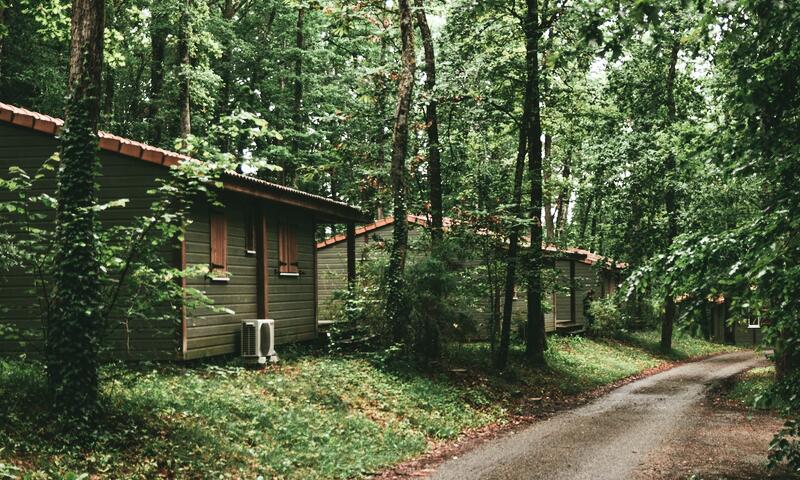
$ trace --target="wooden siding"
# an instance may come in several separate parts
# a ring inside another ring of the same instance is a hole
[[[733,336],[734,344],[744,346],[755,346],[761,343],[763,335],[762,329],[749,329],[746,321],[737,319],[733,329]],[[725,343],[725,335],[726,309],[724,304],[712,304],[710,309],[711,313],[712,328],[711,335],[712,340],[718,343]]]
[[[336,321],[341,319],[335,317],[335,313],[340,308],[335,297],[337,291],[343,291],[347,287],[346,254],[346,242],[341,242],[318,249],[318,308],[320,321]],[[394,224],[388,224],[356,237],[356,258],[358,271],[358,264],[366,259],[366,246],[375,242],[391,239]],[[477,310],[469,313],[475,321],[477,327],[487,335],[491,314],[490,301],[487,294],[478,304]],[[520,288],[512,309],[512,319],[515,325],[526,320],[527,316],[527,302],[525,290]],[[415,224],[409,224],[409,242],[419,239],[422,233],[422,227]],[[555,319],[552,311],[545,314],[545,327],[547,332],[555,331]],[[463,267],[477,267],[480,262],[475,260],[466,260]],[[553,299],[548,297],[546,300],[549,304]]]
[[[245,234],[247,222],[248,208],[252,207],[252,199],[229,195],[223,198],[228,225],[227,248],[228,282],[214,281],[207,276],[187,279],[187,286],[204,292],[214,303],[215,307],[231,311],[216,311],[204,307],[190,310],[187,321],[188,350],[185,358],[190,359],[223,354],[238,353],[240,348],[240,326],[242,320],[257,318],[258,293],[257,270],[257,256],[246,252]],[[275,208],[268,209],[267,218],[268,273],[268,317],[275,320],[276,345],[316,338],[316,321],[314,311],[314,233],[313,220],[301,210]],[[186,232],[187,265],[208,265],[210,261],[209,207],[199,204],[193,213],[193,222]],[[282,218],[292,219],[297,231],[299,275],[281,275],[278,271],[278,224]]]
[[[576,322],[580,324],[585,323],[584,312],[584,301],[589,291],[593,290],[594,299],[600,299],[600,282],[596,270],[591,266],[581,262],[575,261],[575,281],[576,285],[575,290],[576,296],[575,300],[576,316]]]
[[[328,322],[343,320],[335,316],[340,309],[340,305],[336,297],[337,292],[343,292],[347,287],[347,241],[342,241],[317,250],[317,304],[319,320]],[[374,245],[378,243],[391,240],[393,232],[393,224],[387,224],[356,237],[355,245],[357,282],[359,278],[359,264],[367,259],[369,251],[373,256],[380,250],[374,249],[366,249],[367,245]],[[408,239],[410,244],[419,239],[423,232],[422,227],[415,224],[408,224]]]
[[[155,179],[164,172],[163,168],[123,156],[101,151],[99,155],[101,161],[100,198],[103,202],[126,197],[131,201],[126,207],[107,210],[100,215],[100,221],[106,224],[118,224],[145,213],[154,198],[145,192],[155,186]],[[0,274],[0,322],[11,325],[26,333],[20,340],[0,339],[0,354],[38,354],[42,348],[40,319],[31,290],[33,286],[33,277],[16,270]],[[133,320],[126,321],[121,316],[113,316],[112,321],[115,326],[109,334],[104,346],[109,349],[108,354],[115,357],[135,359],[163,359],[174,358],[179,346],[177,331],[178,319],[157,321]],[[50,135],[6,124],[0,124],[0,177],[9,178],[8,167],[17,165],[32,174],[58,149],[57,139]],[[47,177],[37,183],[36,193],[47,192],[54,195],[56,185],[55,172],[48,172]],[[40,225],[45,228],[53,228],[52,218]],[[9,199],[0,194],[0,202]]]

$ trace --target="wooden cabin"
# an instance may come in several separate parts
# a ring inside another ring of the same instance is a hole
[[[762,323],[766,324],[766,319],[753,317],[747,319],[732,317],[730,310],[730,303],[722,294],[711,300],[711,326],[710,333],[712,341],[734,345],[755,347],[761,344],[763,336],[762,328]]]
[[[594,298],[598,299],[614,292],[621,280],[621,271],[626,265],[607,262],[603,257],[588,251],[574,248],[561,249],[547,245],[543,250],[550,264],[557,272],[557,289],[549,295],[550,310],[545,314],[546,332],[561,331],[566,332],[582,330],[585,323],[583,302],[590,290],[594,292]],[[317,243],[318,259],[318,308],[321,323],[326,324],[340,320],[336,317],[338,308],[335,292],[347,289],[347,234],[339,234]],[[366,245],[391,240],[395,218],[388,217],[370,224],[358,227],[352,232],[354,257],[360,261],[366,260],[369,252]],[[420,237],[428,224],[426,217],[415,215],[407,215],[409,229],[409,243]],[[521,322],[527,315],[527,303],[524,290],[518,290],[511,313],[516,322]],[[478,311],[471,313],[478,324],[487,325],[491,316],[490,302],[488,298]],[[465,260],[465,266],[477,266],[478,261]],[[451,223],[450,219],[445,219],[445,230]]]
[[[317,254],[315,231],[317,224],[344,223],[353,226],[366,220],[359,210],[344,203],[232,172],[224,176],[218,198],[224,206],[213,206],[203,200],[193,206],[190,223],[182,241],[175,241],[174,262],[184,268],[193,265],[209,265],[212,275],[186,279],[185,285],[205,292],[215,305],[230,310],[223,314],[206,308],[184,309],[179,318],[154,321],[119,318],[106,343],[113,357],[135,359],[189,359],[237,353],[240,347],[241,320],[274,318],[276,345],[312,339],[317,337],[316,284]],[[106,133],[99,132],[101,174],[98,180],[101,202],[124,198],[130,199],[126,207],[107,210],[100,215],[100,222],[124,222],[146,213],[154,198],[146,192],[156,186],[156,180],[169,174],[169,167],[190,158]],[[59,148],[57,133],[64,123],[59,119],[0,103],[0,178],[7,178],[9,167],[16,166],[33,173]],[[14,339],[0,337],[0,354],[14,355],[39,352],[41,348],[41,321],[32,291],[33,277],[22,271],[0,272],[0,323],[13,327],[18,333]],[[55,190],[55,172],[48,172],[42,183],[49,190]]]

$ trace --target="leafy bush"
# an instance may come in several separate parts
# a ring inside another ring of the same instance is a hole
[[[795,371],[778,383],[770,394],[779,398],[784,404],[783,414],[787,419],[784,425],[771,442],[769,459],[771,467],[776,467],[784,461],[793,472],[800,473],[800,373]]]
[[[615,296],[609,296],[604,298],[593,301],[589,307],[589,314],[590,318],[587,318],[586,327],[590,334],[601,336],[613,336],[624,331],[627,327],[629,323],[629,318],[625,312],[619,307]]]

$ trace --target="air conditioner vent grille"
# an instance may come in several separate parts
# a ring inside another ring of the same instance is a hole
[[[252,324],[244,324],[242,327],[242,354],[245,356],[257,356],[256,347],[256,325]]]

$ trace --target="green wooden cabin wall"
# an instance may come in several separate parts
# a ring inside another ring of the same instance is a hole
[[[98,181],[101,202],[127,197],[130,201],[126,207],[110,209],[100,214],[100,221],[106,224],[125,222],[132,217],[145,214],[153,198],[145,192],[156,185],[155,180],[165,171],[162,167],[146,163],[123,156],[101,151],[99,155],[101,164],[101,176]],[[13,326],[24,334],[18,339],[0,339],[0,353],[14,355],[23,353],[37,355],[42,349],[41,324],[35,296],[30,293],[33,287],[33,277],[17,270],[0,273],[0,323]],[[179,345],[177,335],[178,321],[155,321],[126,319],[119,315],[113,315],[114,328],[108,333],[104,346],[110,349],[107,353],[113,357],[133,359],[160,359],[175,358]],[[58,140],[53,136],[17,126],[0,123],[0,177],[9,178],[8,167],[19,166],[32,175],[58,148]],[[37,183],[36,193],[55,193],[55,172],[49,172],[46,178]],[[51,219],[39,225],[43,228],[54,228]],[[0,202],[9,200],[1,191]]]
[[[245,228],[248,209],[260,206],[259,202],[242,196],[228,195],[221,198],[227,218],[227,261],[230,280],[226,283],[214,282],[206,275],[187,279],[187,286],[202,291],[213,301],[215,306],[234,312],[214,311],[206,307],[194,309],[188,313],[187,324],[188,349],[185,358],[191,359],[238,352],[240,348],[240,326],[242,320],[257,319],[257,297],[256,256],[245,252]],[[268,208],[267,220],[269,309],[267,317],[275,320],[275,344],[316,339],[316,323],[314,299],[314,221],[304,210],[273,207]],[[186,234],[186,266],[196,265],[207,266],[210,262],[209,204],[203,203],[196,208]],[[278,274],[278,225],[285,220],[296,228],[300,276],[286,276]]]

